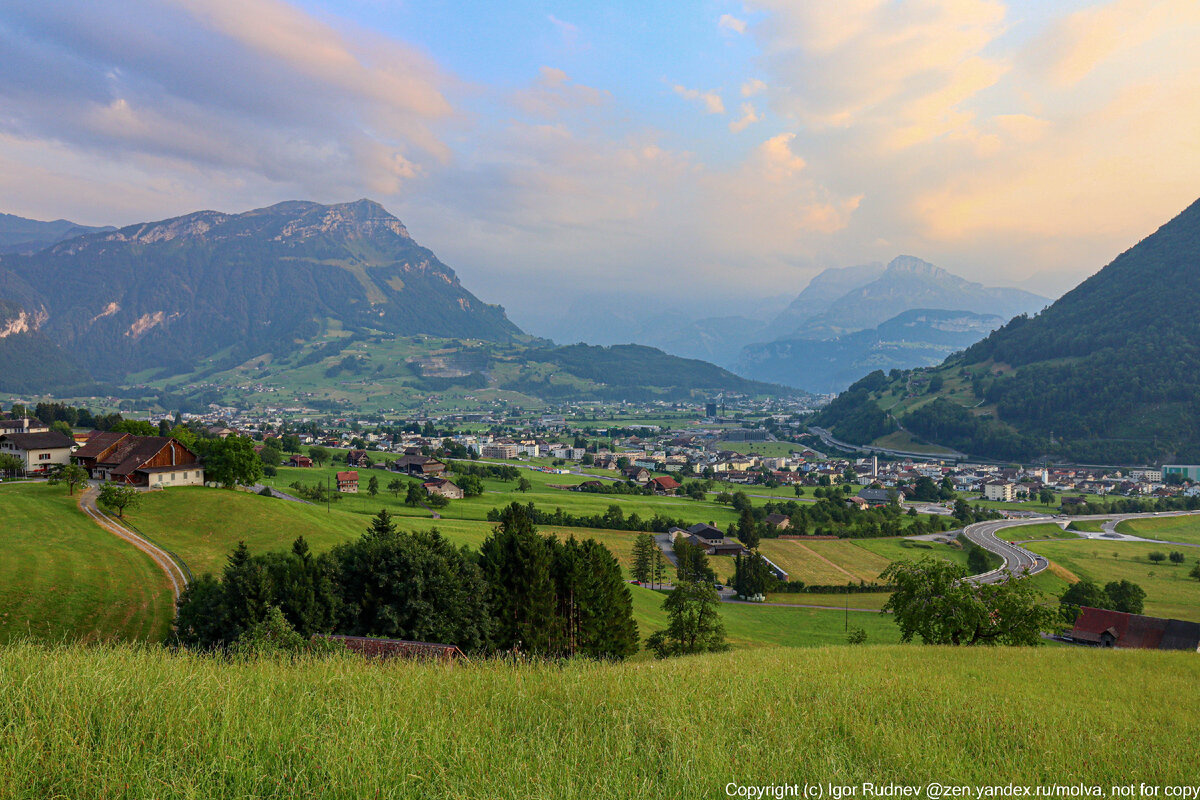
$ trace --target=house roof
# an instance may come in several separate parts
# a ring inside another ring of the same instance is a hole
[[[868,502],[889,502],[889,497],[887,489],[866,487],[858,492],[856,496]]]
[[[1083,606],[1071,634],[1072,639],[1100,644],[1103,634],[1107,633],[1113,636],[1115,646],[1123,648],[1196,650],[1200,645],[1200,623],[1151,617]]]
[[[118,464],[111,472],[115,475],[127,475],[137,470],[171,443],[171,437],[165,437],[151,436],[147,437],[130,435],[129,439],[121,441],[114,453],[112,460]]]
[[[57,431],[29,433],[9,433],[0,435],[0,440],[10,443],[23,450],[69,448],[74,446],[74,440]]]
[[[358,471],[340,471],[336,473],[336,479],[338,482],[349,481],[358,481]]]
[[[117,432],[92,430],[88,437],[86,443],[73,454],[77,458],[98,458],[108,449],[131,434]]]
[[[687,528],[688,532],[706,539],[723,539],[725,534],[720,528],[704,523],[698,523]]]
[[[656,484],[661,488],[666,489],[672,489],[679,488],[680,484],[672,478],[668,476],[660,476],[652,479],[652,482]]]

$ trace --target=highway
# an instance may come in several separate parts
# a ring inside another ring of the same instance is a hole
[[[1153,512],[1133,514],[1098,515],[1085,515],[1066,517],[1037,517],[1014,520],[994,520],[977,523],[968,526],[962,531],[969,540],[1002,558],[1005,563],[997,569],[971,577],[972,581],[979,583],[994,583],[1004,580],[1010,575],[1035,575],[1050,566],[1045,558],[1018,545],[1010,543],[1014,537],[1006,532],[1010,529],[1049,522],[1063,526],[1074,520],[1100,520],[1111,521],[1103,527],[1110,531],[1122,520],[1200,514],[1194,511],[1175,512]],[[1136,539],[1142,541],[1185,546],[1193,545],[1150,539]],[[1115,541],[1122,538],[1133,539],[1113,532],[1105,538]]]
[[[816,426],[809,426],[808,430],[819,437],[825,445],[849,452],[856,452],[860,451],[906,458],[925,460],[960,461],[969,458],[966,454],[947,448],[941,453],[907,451],[869,445],[855,445],[835,439],[829,430]]]

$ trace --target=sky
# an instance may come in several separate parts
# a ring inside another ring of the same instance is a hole
[[[840,0],[677,3],[399,0],[45,0],[0,0],[0,211],[34,218],[121,225],[209,209],[237,212],[292,198],[334,203],[371,197],[392,211],[482,299],[503,304],[517,323],[533,333],[592,298],[740,313],[790,299],[821,269],[915,255],[972,280],[1057,296],[1166,222],[1200,195],[1200,4],[1192,0]]]

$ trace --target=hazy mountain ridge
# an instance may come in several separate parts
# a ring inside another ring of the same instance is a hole
[[[0,213],[0,255],[9,254],[32,254],[59,242],[86,234],[100,231],[113,230],[113,227],[100,227],[86,226],[63,219],[51,221],[41,221],[25,218],[10,214]]]
[[[839,392],[872,370],[907,369],[938,364],[947,356],[972,344],[1004,324],[1006,318],[963,311],[951,311],[936,309],[913,309],[904,312],[877,327],[823,340],[795,338],[749,345],[744,348],[735,371],[762,380],[794,385],[803,380],[803,388],[818,393]]]

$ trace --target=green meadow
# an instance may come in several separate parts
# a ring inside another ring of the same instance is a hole
[[[149,557],[99,527],[76,506],[78,495],[71,497],[64,486],[51,487],[43,483],[19,483],[0,486],[0,554],[0,642],[31,636],[51,641],[150,640],[165,636],[173,609],[168,581]]]
[[[1200,734],[1200,661],[1193,653],[1114,651],[1073,648],[941,648],[916,646],[765,648],[659,662],[519,664],[491,661],[452,666],[350,659],[232,662],[157,648],[13,645],[0,648],[0,797],[295,798],[532,798],[723,797],[728,783],[762,785],[822,782],[993,785],[1185,785],[1195,784],[1195,743]]]
[[[1200,621],[1200,581],[1187,576],[1197,554],[1189,552],[1186,563],[1177,565],[1167,561],[1155,565],[1147,557],[1153,551],[1168,552],[1170,548],[1159,544],[1079,539],[1074,541],[1039,542],[1026,545],[1028,549],[1046,557],[1059,567],[1067,569],[1077,577],[1092,580],[1102,585],[1112,581],[1129,580],[1141,586],[1146,593],[1144,614],[1193,621]]]
[[[1200,515],[1146,518],[1120,521],[1115,528],[1118,532],[1150,538],[1200,545]],[[1200,556],[1200,549],[1185,551],[1191,561]]]

